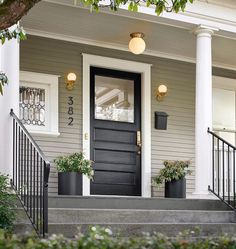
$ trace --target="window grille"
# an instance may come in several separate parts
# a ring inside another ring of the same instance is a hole
[[[24,124],[36,126],[45,126],[45,89],[21,86],[20,89],[20,104],[19,102],[20,119],[22,122]]]

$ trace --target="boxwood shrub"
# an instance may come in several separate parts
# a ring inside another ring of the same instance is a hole
[[[42,239],[32,236],[21,236],[11,235],[0,229],[0,249],[66,249],[209,249],[236,249],[236,237],[230,237],[226,235],[215,238],[202,238],[194,232],[185,232],[174,238],[169,238],[161,234],[152,234],[154,235],[144,234],[143,236],[127,238],[121,238],[112,236],[112,231],[107,228],[91,227],[89,232],[86,234],[79,233],[73,241],[65,238],[61,235],[53,235],[46,239]]]
[[[0,173],[0,229],[11,230],[12,230],[14,221],[15,219],[15,213],[14,208],[16,205],[16,196],[12,191],[10,187],[9,180],[8,176]]]

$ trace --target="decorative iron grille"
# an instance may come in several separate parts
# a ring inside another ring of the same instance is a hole
[[[20,119],[23,124],[38,126],[45,126],[45,89],[35,88],[31,87],[27,87],[21,86],[20,89],[20,99],[19,108],[20,114],[19,112]]]

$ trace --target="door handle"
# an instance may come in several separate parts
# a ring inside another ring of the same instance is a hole
[[[137,150],[138,148],[137,153],[138,154],[140,155],[141,153],[141,149],[142,145],[141,140],[141,131],[137,131],[137,140],[136,138],[137,142],[137,148],[138,146]]]

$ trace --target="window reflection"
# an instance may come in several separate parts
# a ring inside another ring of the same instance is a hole
[[[134,83],[132,80],[128,80],[108,77],[100,76],[95,76],[95,118],[98,119],[116,121],[134,123]]]

